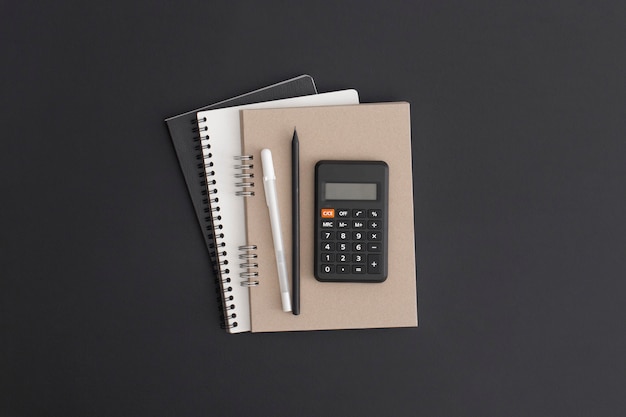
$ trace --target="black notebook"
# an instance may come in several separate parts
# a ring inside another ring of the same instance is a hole
[[[260,102],[310,95],[317,93],[313,78],[308,75],[303,75],[222,101],[169,118],[165,120],[169,130],[170,134],[189,193],[207,246],[210,254],[214,253],[210,208],[205,179],[205,169],[197,123],[197,112]],[[216,263],[212,261],[214,268],[216,268]]]

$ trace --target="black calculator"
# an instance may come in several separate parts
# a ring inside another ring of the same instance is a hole
[[[319,281],[340,282],[382,282],[387,278],[388,256],[388,165],[382,161],[337,161],[325,160],[317,163],[315,173],[315,276]]]

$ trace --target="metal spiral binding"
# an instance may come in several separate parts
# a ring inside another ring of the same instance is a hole
[[[194,148],[199,152],[196,157],[200,183],[204,188],[204,211],[206,215],[205,219],[208,224],[206,232],[209,242],[211,260],[216,276],[216,291],[218,295],[217,299],[220,304],[221,318],[221,327],[227,329],[237,327],[234,297],[231,293],[233,284],[228,262],[225,258],[227,254],[225,250],[225,236],[222,232],[223,227],[221,220],[218,192],[218,184],[214,177],[216,172],[212,169],[214,163],[210,160],[213,156],[211,152],[210,136],[205,132],[209,131],[207,126],[202,126],[202,123],[206,122],[206,118],[195,121],[193,130],[198,133],[194,140],[200,143]]]
[[[246,197],[254,196],[255,195],[254,191],[249,189],[254,187],[255,185],[252,179],[254,178],[254,174],[248,170],[253,169],[254,165],[249,161],[253,161],[253,155],[242,155],[233,157],[236,161],[240,161],[240,163],[235,165],[234,170],[241,171],[234,174],[235,178],[242,180],[238,182],[234,185],[242,189],[238,191],[237,190],[236,195]]]
[[[248,287],[259,286],[259,281],[253,278],[258,278],[258,271],[251,271],[258,268],[258,263],[252,261],[257,259],[258,255],[253,251],[256,251],[257,247],[256,245],[248,245],[244,246],[239,246],[239,259],[243,261],[239,266],[247,271],[240,273],[240,278],[244,278],[240,283],[240,285]]]

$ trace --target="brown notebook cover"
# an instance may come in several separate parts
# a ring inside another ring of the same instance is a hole
[[[410,327],[417,326],[417,306],[414,240],[410,112],[409,103],[385,103],[342,106],[279,109],[245,110],[241,111],[243,154],[254,156],[255,195],[246,199],[247,243],[257,245],[259,285],[250,290],[251,324],[253,332],[365,328]],[[317,281],[314,276],[314,193],[315,165],[319,160],[383,160],[389,165],[389,246],[388,278],[382,283],[338,283]],[[282,231],[289,271],[291,271],[291,142],[296,126],[300,143],[301,266],[301,313],[297,316],[282,311],[276,264],[267,206],[265,200],[260,152],[264,148],[269,148],[273,155]]]

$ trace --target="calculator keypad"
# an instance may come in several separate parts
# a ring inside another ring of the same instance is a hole
[[[320,228],[321,232],[319,237],[320,271],[322,276],[329,276],[336,274],[351,274],[358,275],[355,280],[367,280],[367,275],[378,275],[384,272],[383,245],[383,214],[381,209],[358,209],[322,208],[319,216]]]

